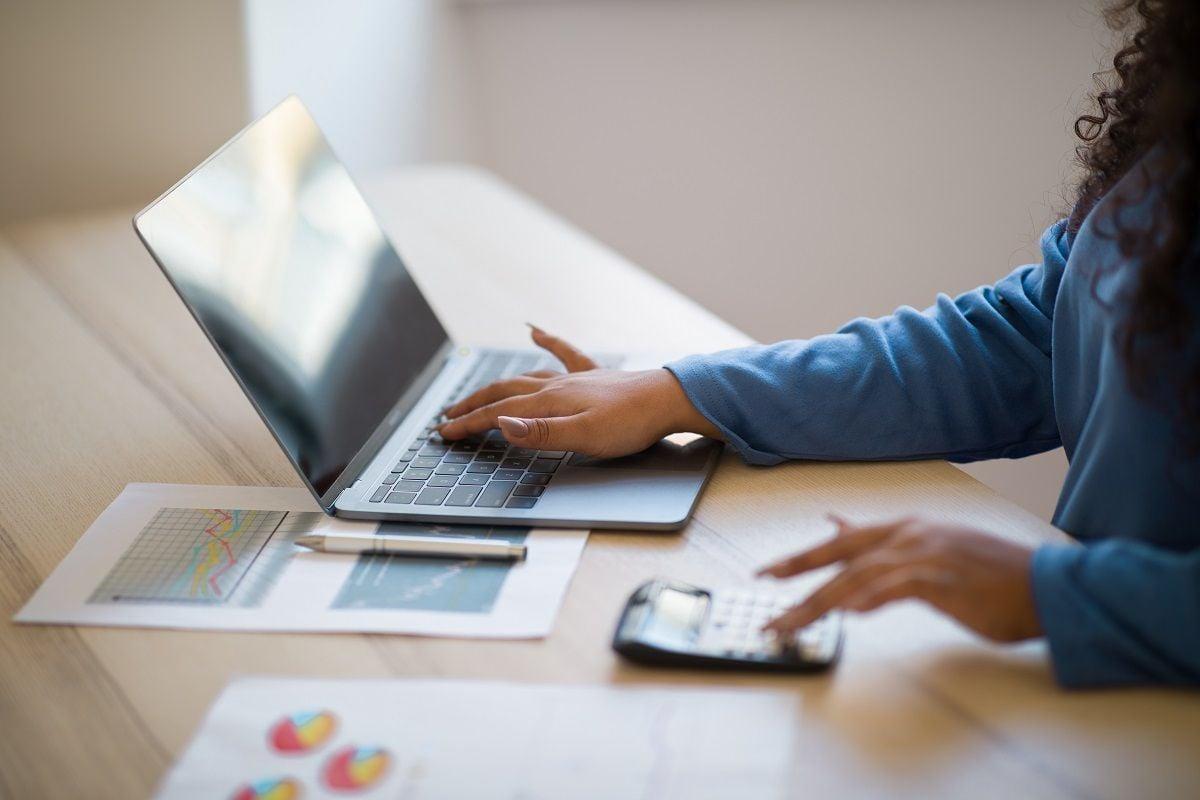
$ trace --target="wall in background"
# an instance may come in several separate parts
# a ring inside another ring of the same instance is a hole
[[[854,315],[884,315],[903,303],[925,308],[939,291],[954,293],[1000,278],[1015,266],[1036,259],[1038,235],[1062,208],[1073,143],[1069,127],[1107,41],[1092,4],[1081,0],[773,2],[758,0],[576,0],[572,2],[478,2],[461,4],[464,40],[481,162],[762,341],[809,336],[831,330]],[[1045,517],[1051,512],[1066,463],[1060,452],[1021,461],[972,466],[968,470]]]
[[[250,116],[257,117],[294,92],[304,101],[351,172],[362,174],[410,163],[434,160],[470,160],[473,127],[463,104],[455,6],[438,0],[358,0],[350,5],[319,0],[244,0]]]
[[[240,2],[236,0],[178,0],[163,3],[144,0],[5,0],[0,5],[0,145],[0,221],[115,204],[136,206],[147,203],[175,182],[244,123],[246,107]]]

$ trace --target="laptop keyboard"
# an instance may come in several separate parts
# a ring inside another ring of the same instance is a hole
[[[435,430],[442,417],[433,418],[411,443],[369,498],[372,503],[399,505],[529,509],[534,507],[559,468],[572,454],[567,451],[537,450],[510,446],[499,430],[493,429],[483,435],[452,442],[443,440]],[[452,404],[491,382],[535,370],[559,366],[552,358],[532,353],[495,351],[481,358],[452,394],[448,404]]]

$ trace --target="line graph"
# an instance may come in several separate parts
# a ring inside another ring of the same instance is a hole
[[[288,514],[283,511],[163,508],[147,524],[92,595],[88,602],[148,601],[223,604],[231,599],[249,570]]]

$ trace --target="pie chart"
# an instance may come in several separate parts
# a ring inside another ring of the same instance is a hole
[[[337,721],[335,716],[329,711],[291,713],[279,719],[268,731],[268,740],[272,748],[281,753],[290,754],[303,754],[315,749],[329,739],[336,727]]]
[[[231,800],[295,800],[300,797],[301,792],[299,783],[290,777],[265,779],[245,784],[237,789],[231,797]]]
[[[388,752],[376,747],[364,747],[348,746],[335,751],[323,765],[321,774],[323,782],[331,789],[345,791],[365,789],[379,781],[386,772],[391,762],[391,757]]]

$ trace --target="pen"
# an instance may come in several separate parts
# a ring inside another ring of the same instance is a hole
[[[503,540],[490,540],[461,537],[430,537],[391,535],[324,534],[300,536],[295,540],[296,544],[318,552],[337,553],[385,553],[410,556],[451,558],[471,558],[501,560],[523,560],[526,555],[526,545],[513,544]]]

